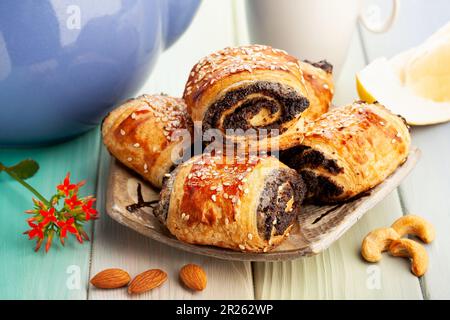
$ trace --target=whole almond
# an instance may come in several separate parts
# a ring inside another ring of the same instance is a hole
[[[90,281],[92,285],[98,288],[105,289],[111,289],[123,287],[129,283],[131,279],[130,275],[125,271],[121,269],[115,268],[106,269],[96,274]]]
[[[205,272],[200,266],[193,264],[188,264],[181,268],[179,275],[182,282],[189,288],[193,290],[200,291],[205,290],[207,283],[207,277]]]
[[[163,271],[159,269],[152,269],[144,272],[138,275],[133,279],[128,288],[128,294],[138,294],[146,292],[158,287],[164,283],[167,279],[167,274]]]

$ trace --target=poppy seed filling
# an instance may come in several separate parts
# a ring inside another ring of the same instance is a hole
[[[309,100],[291,87],[283,84],[266,81],[258,81],[248,85],[242,86],[238,88],[228,91],[224,96],[210,106],[204,115],[203,124],[204,131],[218,127],[223,130],[230,129],[281,129],[282,125],[300,115],[309,105]],[[261,109],[265,109],[269,115],[279,114],[276,120],[262,126],[251,126],[250,119],[261,111]],[[230,114],[225,116],[221,128],[219,122],[224,112],[240,103],[243,103]],[[253,98],[248,98],[248,96],[258,94]]]

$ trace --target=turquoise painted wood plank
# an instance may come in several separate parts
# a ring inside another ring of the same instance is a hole
[[[0,172],[0,299],[85,299],[87,294],[87,287],[91,242],[81,245],[73,240],[68,241],[64,249],[55,242],[54,246],[47,255],[43,250],[37,253],[33,252],[34,242],[28,241],[26,236],[21,233],[28,228],[25,220],[27,216],[23,211],[32,207],[31,194],[5,174]],[[0,161],[7,165],[13,164],[25,158],[32,158],[38,161],[41,167],[39,172],[28,182],[46,196],[50,196],[54,191],[55,186],[64,178],[67,171],[71,172],[74,181],[86,179],[88,184],[81,190],[83,195],[95,193],[99,150],[99,130],[94,130],[71,141],[65,143],[47,147],[27,149],[0,149]],[[91,226],[87,226],[87,232],[91,233]]]
[[[179,250],[174,249],[147,238],[125,227],[108,217],[104,218],[96,222],[91,269],[91,276],[106,268],[117,267],[125,269],[133,276],[149,268],[161,268],[168,273],[169,279],[162,287],[138,296],[131,297],[126,290],[100,290],[90,287],[88,299],[253,299],[253,286],[251,264],[247,262],[229,262],[187,253]],[[175,45],[161,56],[151,76],[140,92],[149,94],[163,92],[176,96],[181,96],[190,70],[199,59],[212,52],[234,44],[235,39],[233,33],[231,2],[221,1],[203,1],[191,26]],[[207,289],[199,293],[195,293],[183,287],[178,279],[178,271],[185,263],[196,263],[204,267],[208,277],[208,284]],[[103,209],[107,180],[109,155],[103,152],[99,173],[99,203],[101,212]]]
[[[166,299],[253,299],[252,271],[249,263],[229,261],[224,261],[185,252],[164,245],[145,237],[104,215],[101,220],[96,221],[95,230],[95,242],[93,248],[93,257],[91,267],[91,277],[101,270],[112,267],[121,268],[128,271],[132,277],[143,271],[153,268],[163,269],[168,275],[168,281],[159,288],[140,295],[130,296],[124,288],[113,290],[102,290],[90,286],[88,290],[88,299],[96,300],[123,299],[145,300]],[[184,264],[195,263],[203,267],[208,277],[208,286],[203,292],[194,292],[185,288],[179,281],[179,270]],[[110,157],[106,150],[102,147],[98,185],[98,210],[104,213],[104,208],[108,179]]]

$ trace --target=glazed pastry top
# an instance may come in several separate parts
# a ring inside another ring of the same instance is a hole
[[[393,114],[383,106],[379,104],[372,105],[362,102],[357,102],[352,105],[335,109],[323,115],[315,121],[308,122],[305,126],[305,144],[309,141],[319,142],[325,142],[333,148],[338,154],[341,149],[355,150],[351,155],[358,159],[357,162],[364,162],[366,153],[361,147],[365,145],[375,146],[377,140],[390,143],[398,153],[404,155],[409,147],[410,137],[408,127],[402,118]]]
[[[301,76],[299,73],[299,67],[298,60],[294,57],[289,55],[286,51],[269,47],[264,45],[248,45],[250,46],[232,47],[228,47],[211,54],[205,57],[196,64],[192,69],[187,82],[184,94],[184,99],[189,99],[194,89],[199,90],[213,84],[218,80],[233,74],[244,72],[251,73],[257,70],[281,70],[292,73],[296,76]],[[299,77],[299,80],[304,81],[303,79]]]
[[[263,158],[257,157],[247,157],[240,160],[236,158],[228,161],[225,157],[219,156],[207,156],[196,158],[184,182],[184,195],[181,204],[181,211],[190,214],[189,224],[199,222],[213,225],[215,222],[215,216],[208,207],[211,201],[221,208],[223,218],[224,216],[228,223],[235,220],[233,208],[241,201],[240,199],[243,194],[248,194],[249,190],[247,186],[247,176],[260,161]]]
[[[186,105],[182,99],[159,95],[144,95],[134,99],[130,100],[111,112],[105,119],[102,126],[103,141],[111,153],[124,164],[140,174],[157,187],[161,187],[162,178],[165,173],[169,172],[175,155],[179,155],[185,143],[190,145],[193,124],[188,114]],[[189,141],[182,140],[189,139]]]
[[[408,127],[402,118],[393,114],[381,104],[368,104],[364,102],[356,102],[351,105],[334,109],[316,120],[306,123],[304,132],[301,133],[303,140],[299,146],[286,152],[282,157],[283,161],[300,172],[308,185],[308,197],[323,202],[336,202],[345,200],[367,191],[382,182],[391,174],[407,159],[411,140]]]

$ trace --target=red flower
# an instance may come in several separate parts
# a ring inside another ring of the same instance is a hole
[[[73,195],[72,197],[65,199],[65,203],[67,204],[70,209],[71,210],[72,210],[76,207],[82,205],[82,201],[78,200],[77,195]]]
[[[30,240],[36,237],[41,240],[44,238],[43,227],[41,224],[36,224],[31,221],[31,220],[27,220],[29,225],[32,229],[25,232],[29,237]]]
[[[77,189],[78,186],[75,184],[71,184],[70,181],[70,172],[69,172],[64,180],[63,184],[61,184],[57,186],[57,190],[58,190],[65,194],[66,198],[67,196],[68,198],[70,191]]]
[[[97,210],[95,210],[92,206],[95,201],[95,199],[89,199],[82,207],[82,209],[85,214],[85,220],[87,221],[91,219],[93,217],[94,219],[97,214]]]
[[[78,232],[74,225],[74,219],[73,217],[65,221],[58,221],[57,224],[60,228],[60,236],[61,238],[65,238],[67,235],[67,231],[68,231],[73,234],[78,235]]]
[[[40,194],[37,195],[40,200],[33,199],[34,205],[34,209],[25,212],[34,216],[26,220],[31,228],[23,233],[28,235],[29,239],[36,239],[36,245],[35,250],[38,251],[43,244],[47,253],[52,245],[55,233],[59,236],[60,242],[64,245],[65,239],[72,233],[81,244],[85,240],[90,240],[82,226],[86,221],[97,219],[98,213],[94,206],[96,199],[92,196],[78,198],[78,191],[85,183],[85,181],[74,184],[70,182],[70,173],[67,173],[63,183],[57,186],[57,192],[48,201]]]
[[[54,232],[53,230],[48,234],[47,243],[46,241],[45,251],[48,252],[52,244]]]
[[[45,205],[40,201],[34,198],[32,198],[33,202],[34,202],[35,206],[41,209],[45,209]]]
[[[55,208],[53,207],[48,210],[49,211],[41,210],[39,212],[44,219],[40,222],[40,225],[45,226],[49,223],[52,222],[56,223],[57,221],[57,220],[54,214],[55,212]]]

